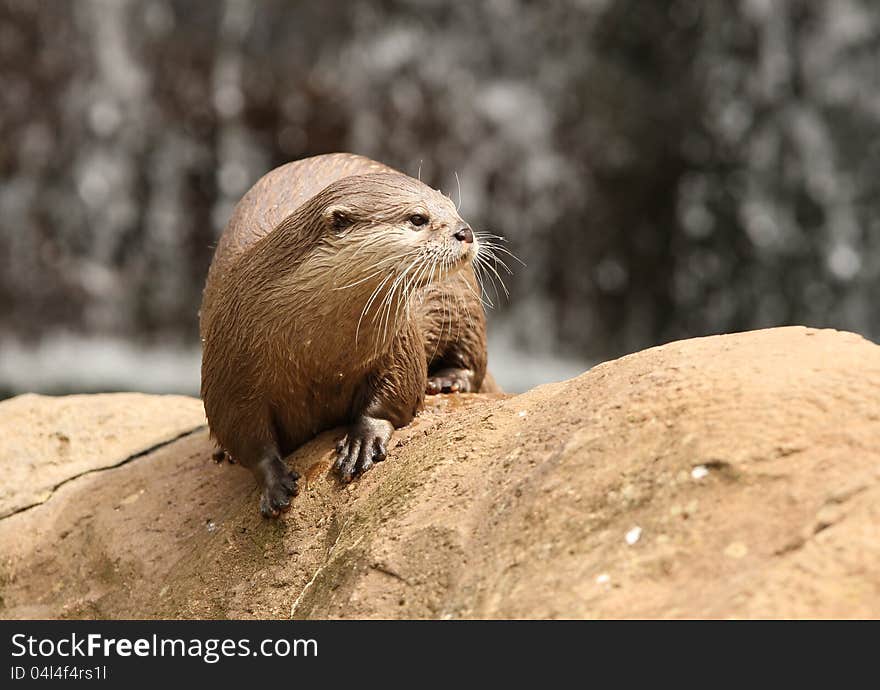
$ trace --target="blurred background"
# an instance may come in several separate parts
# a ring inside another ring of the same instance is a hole
[[[332,151],[353,151],[381,160],[457,197],[456,172],[461,181],[462,213],[476,228],[507,236],[510,249],[527,264],[506,280],[511,296],[490,313],[490,366],[508,391],[578,374],[593,363],[674,339],[786,324],[842,328],[880,339],[880,4],[873,0],[554,0],[420,1],[264,0],[0,0],[0,394],[113,390],[197,392],[199,377],[197,309],[212,248],[236,201],[260,175],[285,161]]]

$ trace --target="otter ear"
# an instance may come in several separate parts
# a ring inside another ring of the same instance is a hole
[[[348,229],[354,222],[353,214],[351,209],[347,207],[339,205],[330,205],[324,212],[324,216],[325,222],[330,229],[335,232],[341,233]]]

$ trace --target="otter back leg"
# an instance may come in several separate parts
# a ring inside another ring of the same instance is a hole
[[[425,387],[428,394],[463,392],[476,392],[480,390],[486,373],[487,360],[485,315],[479,297],[479,288],[471,266],[441,282],[428,288],[425,293],[419,316],[419,322],[424,337],[428,374]]]
[[[289,508],[291,499],[298,494],[297,482],[299,474],[289,469],[282,459],[271,415],[267,412],[264,418],[255,419],[250,415],[250,423],[246,423],[247,415],[240,417],[238,427],[248,436],[240,438],[236,444],[224,446],[231,456],[252,472],[261,490],[260,511],[265,518],[274,518]]]
[[[384,460],[387,454],[387,445],[394,429],[409,424],[424,401],[424,383],[427,373],[421,336],[415,326],[409,322],[395,338],[390,353],[366,379],[355,399],[352,411],[352,421],[344,438],[337,444],[335,468],[341,480],[347,482],[370,469],[374,463]]]

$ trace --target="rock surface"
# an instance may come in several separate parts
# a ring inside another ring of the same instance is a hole
[[[0,518],[46,500],[58,485],[82,474],[118,465],[137,453],[141,453],[206,424],[201,402],[182,396],[165,396],[122,393],[95,395],[72,395],[61,398],[29,394],[0,402],[0,472],[4,478],[0,490]]]
[[[441,396],[413,424],[400,432],[389,458],[351,486],[339,486],[329,472],[334,433],[323,434],[288,458],[304,477],[304,488],[281,521],[266,522],[258,516],[256,491],[248,474],[238,466],[214,464],[206,430],[197,431],[120,466],[118,441],[102,439],[88,397],[47,400],[26,396],[31,421],[5,425],[15,447],[53,449],[45,439],[56,403],[70,405],[69,453],[112,468],[44,480],[40,466],[14,481],[56,488],[44,503],[0,519],[0,617],[204,618],[209,617],[275,618],[446,617],[880,617],[880,347],[852,334],[793,327],[676,342],[603,364],[574,380],[541,387],[520,396]],[[176,412],[189,415],[198,401],[137,397],[110,407],[109,427],[118,416],[157,429]]]

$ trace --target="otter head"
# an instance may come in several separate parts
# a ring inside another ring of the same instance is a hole
[[[453,202],[443,194],[408,176],[394,173],[378,173],[343,178],[324,190],[326,201],[322,213],[326,240],[339,248],[345,247],[357,265],[353,268],[374,284],[387,279],[389,287],[396,280],[405,285],[407,291],[442,279],[455,272],[474,259],[478,246],[478,241],[469,225],[461,219]]]

